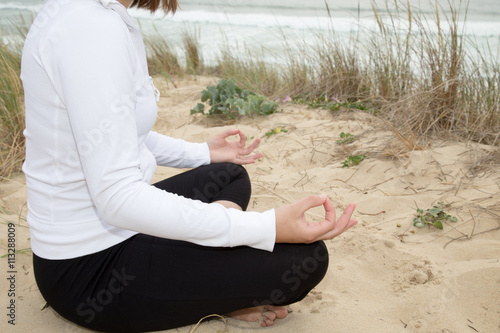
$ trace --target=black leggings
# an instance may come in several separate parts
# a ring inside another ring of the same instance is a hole
[[[222,314],[245,308],[268,304],[285,305],[299,301],[323,279],[328,266],[328,253],[323,241],[310,244],[276,244],[273,253],[244,246],[232,248],[206,247],[184,242],[139,234],[108,249],[78,258],[62,260],[47,260],[34,255],[34,272],[40,292],[51,307],[63,317],[77,324],[97,331],[114,332],[143,332],[169,329],[195,323],[204,316],[215,313]],[[204,166],[167,179],[154,185],[168,191],[209,202],[217,200],[231,200],[246,208],[250,195],[250,183],[245,168],[225,163]]]

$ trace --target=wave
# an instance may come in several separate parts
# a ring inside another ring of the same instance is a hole
[[[175,23],[184,23],[203,26],[218,26],[222,28],[241,27],[249,28],[254,27],[256,30],[289,28],[295,30],[314,30],[327,31],[332,30],[338,33],[348,33],[352,32],[377,29],[377,24],[373,18],[367,18],[331,17],[298,16],[278,15],[258,13],[245,14],[239,13],[224,13],[198,10],[194,11],[179,11],[174,16],[170,15],[166,17],[162,14],[151,15],[150,13],[140,10],[132,9],[130,11],[132,15],[140,20],[153,20],[166,25],[170,22]],[[466,21],[461,28],[464,34],[474,36],[500,36],[500,21]],[[435,25],[431,20],[427,29],[434,32],[438,30]],[[441,22],[441,29],[447,32],[448,28],[446,22]],[[399,24],[404,31],[405,26],[403,19]]]
[[[253,28],[257,30],[290,28],[297,31],[306,30],[333,30],[339,33],[348,33],[366,29],[371,30],[377,27],[372,15],[361,15],[359,19],[349,14],[358,11],[352,5],[336,6],[336,10],[331,12],[332,16],[318,15],[311,11],[322,9],[326,13],[326,8],[323,2],[317,2],[311,1],[307,6],[303,1],[297,2],[292,1],[284,2],[277,1],[273,3],[267,0],[251,2],[237,1],[237,5],[232,5],[227,0],[220,5],[214,4],[210,7],[221,11],[206,10],[191,10],[187,8],[203,7],[209,8],[212,2],[200,0],[197,1],[186,2],[186,7],[178,11],[174,16],[157,13],[153,15],[144,10],[133,9],[129,10],[132,15],[140,20],[152,20],[156,22],[163,20],[162,25],[170,22],[188,24],[217,26],[222,29],[234,27]],[[467,20],[464,30],[466,35],[482,37],[495,36],[500,36],[500,20],[486,20],[482,19]],[[23,3],[18,1],[0,2],[0,11],[9,10],[35,13],[40,11],[43,3]],[[237,12],[223,11],[224,8],[237,8]],[[429,27],[430,32],[436,29],[431,23]],[[360,9],[371,12],[371,8]],[[446,22],[442,26],[446,31]],[[281,13],[285,10],[290,10],[289,12]],[[249,8],[253,10],[245,10]]]
[[[237,10],[241,12],[253,11],[257,9],[261,12],[287,11],[289,10],[302,11],[318,10],[327,12],[325,2],[316,0],[318,1],[289,0],[283,1],[276,0],[272,1],[266,0],[241,1],[235,0],[231,1],[223,0],[218,1],[216,0],[185,0],[181,2],[181,8],[192,10],[195,9],[214,8],[232,10]]]
[[[331,23],[330,19],[323,17],[291,16],[255,13],[250,14],[234,13],[213,12],[207,11],[187,11],[177,12],[174,16],[170,15],[165,18],[162,14],[152,16],[149,13],[138,10],[131,10],[132,16],[141,19],[147,19],[162,20],[174,22],[181,22],[197,24],[223,25],[236,26],[244,26],[249,27],[254,26],[259,29],[274,27],[293,27],[297,29],[307,29],[317,27],[328,27]],[[350,23],[351,19],[340,18],[334,22]]]

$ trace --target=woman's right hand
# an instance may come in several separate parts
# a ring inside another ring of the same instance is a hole
[[[356,204],[349,204],[337,221],[336,217],[335,208],[326,195],[310,196],[289,205],[280,207],[275,209],[276,219],[276,243],[311,243],[320,240],[328,240],[336,237],[348,229],[357,224],[357,220],[351,218]],[[308,222],[305,216],[305,212],[311,208],[323,205],[325,212],[325,219],[319,222]]]

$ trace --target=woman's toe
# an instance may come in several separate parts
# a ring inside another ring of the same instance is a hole
[[[275,309],[273,309],[273,311],[278,319],[282,319],[286,317],[288,315],[288,311],[286,307],[282,306],[284,307],[275,307]]]
[[[264,316],[263,316],[260,321],[260,325],[263,327],[271,326],[275,324],[274,320],[267,318]]]

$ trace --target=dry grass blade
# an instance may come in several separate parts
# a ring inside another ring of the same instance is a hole
[[[209,65],[205,64],[199,44],[197,31],[184,30],[183,39],[185,61],[180,61],[171,44],[160,35],[145,38],[150,74],[163,76],[175,85],[175,77],[191,74],[206,74],[235,80],[239,86],[274,99],[289,96],[308,102],[316,100],[340,101],[347,103],[362,104],[390,123],[390,128],[408,150],[420,150],[425,148],[417,142],[425,137],[467,140],[498,147],[500,142],[500,63],[494,50],[477,46],[473,40],[468,40],[463,30],[467,16],[467,2],[448,2],[446,9],[436,4],[434,12],[423,12],[406,1],[396,0],[384,0],[381,9],[372,1],[373,18],[377,29],[371,30],[360,25],[350,35],[336,34],[334,19],[326,1],[325,9],[331,21],[327,29],[313,35],[309,40],[282,32],[275,37],[278,42],[281,36],[284,51],[273,54],[268,50],[263,50],[266,56],[272,55],[275,59],[273,63],[264,62],[261,55],[253,54],[246,49],[240,51],[234,43],[223,45],[218,57]],[[0,149],[1,176],[6,176],[19,169],[24,147],[22,132],[24,125],[22,98],[23,93],[19,77],[20,52],[22,45],[7,45],[0,44],[0,134],[2,141]],[[27,22],[20,22],[17,31],[21,39],[25,38]]]
[[[23,97],[23,90],[20,78],[20,50],[14,50],[6,45],[0,44],[0,136],[1,140],[0,151],[0,176],[4,177],[8,177],[14,172],[19,171],[23,159],[24,151],[24,138],[23,134],[24,126],[24,109],[22,101]]]
[[[404,145],[408,151],[419,150],[424,150],[424,147],[423,147],[416,142],[418,141],[416,138],[413,132],[414,131],[409,130],[410,134],[409,136],[405,136],[393,126],[388,122],[386,122],[389,127],[391,130],[396,136]]]
[[[201,74],[203,71],[203,61],[201,53],[199,46],[199,30],[195,30],[191,31],[187,30],[182,31],[182,36],[184,47],[186,63],[186,71],[187,71],[193,74]]]
[[[152,75],[163,75],[168,81],[174,75],[181,75],[183,71],[176,54],[165,39],[158,35],[156,36],[149,36],[144,40],[148,51],[148,61],[149,73]]]

